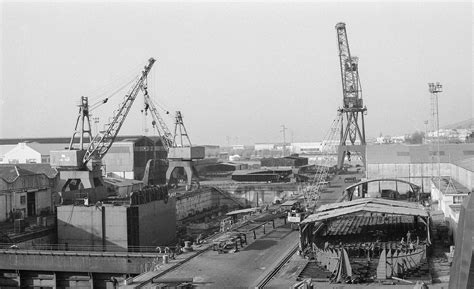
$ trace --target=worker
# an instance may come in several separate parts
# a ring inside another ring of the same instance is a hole
[[[412,232],[408,231],[406,237],[407,235],[407,243],[410,243],[411,241],[411,233]]]
[[[181,245],[179,241],[178,240],[176,247],[175,246],[175,251],[176,255],[182,254],[181,253]]]
[[[117,288],[118,288],[119,283],[117,279],[115,277],[111,277],[111,281],[114,289]]]
[[[198,245],[202,243],[202,238],[203,240],[202,232],[201,235],[200,233],[196,239],[196,244]]]

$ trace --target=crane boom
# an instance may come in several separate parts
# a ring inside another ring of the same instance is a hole
[[[351,56],[347,35],[345,25],[345,23],[338,23],[336,26],[338,42],[339,53],[341,74],[342,81],[343,95],[343,108],[350,108],[355,107],[360,108],[363,106],[362,101],[362,94],[359,76],[358,71],[358,57]]]
[[[145,82],[148,74],[155,61],[155,58],[150,58],[141,75],[124,99],[118,110],[115,113],[110,124],[108,125],[107,130],[98,133],[91,142],[83,158],[83,164],[85,164],[92,159],[101,160],[112,145],[138,93],[141,89]]]
[[[159,114],[155,104],[154,104],[152,100],[148,94],[146,87],[143,87],[144,93],[144,99],[145,103],[148,107],[150,109],[153,120],[153,125],[156,129],[163,142],[163,146],[168,150],[173,144],[173,137],[165,122]]]

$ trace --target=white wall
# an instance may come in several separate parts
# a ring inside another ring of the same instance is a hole
[[[132,179],[133,181],[134,177],[134,172],[132,171],[127,171],[123,172],[107,172],[107,177],[113,177],[117,178]]]
[[[310,153],[321,152],[322,148],[322,143],[320,142],[307,142],[305,143],[291,143],[291,149],[292,153],[300,154],[305,153]]]
[[[7,220],[8,216],[8,211],[9,213],[7,202],[7,196],[5,195],[0,195],[0,222],[4,222]]]
[[[256,144],[255,143],[254,148],[256,151],[263,150],[272,150],[276,148],[274,147],[276,147],[274,143],[264,143],[262,144]]]
[[[14,147],[14,148],[7,152],[5,154],[3,158],[3,163],[25,163],[32,162],[41,163],[41,154],[37,151],[30,147],[29,147],[27,143],[19,143],[19,144]]]
[[[36,209],[36,213],[39,214],[41,210],[48,208],[49,208],[51,212],[53,204],[52,203],[51,192],[50,188],[45,190],[40,190],[35,193]]]

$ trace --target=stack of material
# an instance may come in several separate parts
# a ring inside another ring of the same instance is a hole
[[[266,167],[299,167],[304,166],[308,164],[308,158],[293,156],[288,156],[290,157],[276,158],[265,158],[261,159],[261,166]]]

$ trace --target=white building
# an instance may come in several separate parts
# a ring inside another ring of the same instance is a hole
[[[273,150],[276,149],[276,144],[274,143],[256,143],[254,146],[255,151]]]
[[[453,234],[456,234],[456,230],[459,219],[459,215],[461,206],[466,197],[471,193],[469,189],[450,177],[441,177],[440,179],[436,178],[432,179],[431,195],[433,203],[437,203],[437,209],[442,211],[446,220],[450,223],[450,228]]]
[[[49,163],[50,159],[50,150],[59,150],[64,149],[65,145],[63,144],[42,144],[35,142],[20,142],[8,151],[4,153],[1,163],[10,164],[16,164],[21,163],[25,164],[32,163]]]

